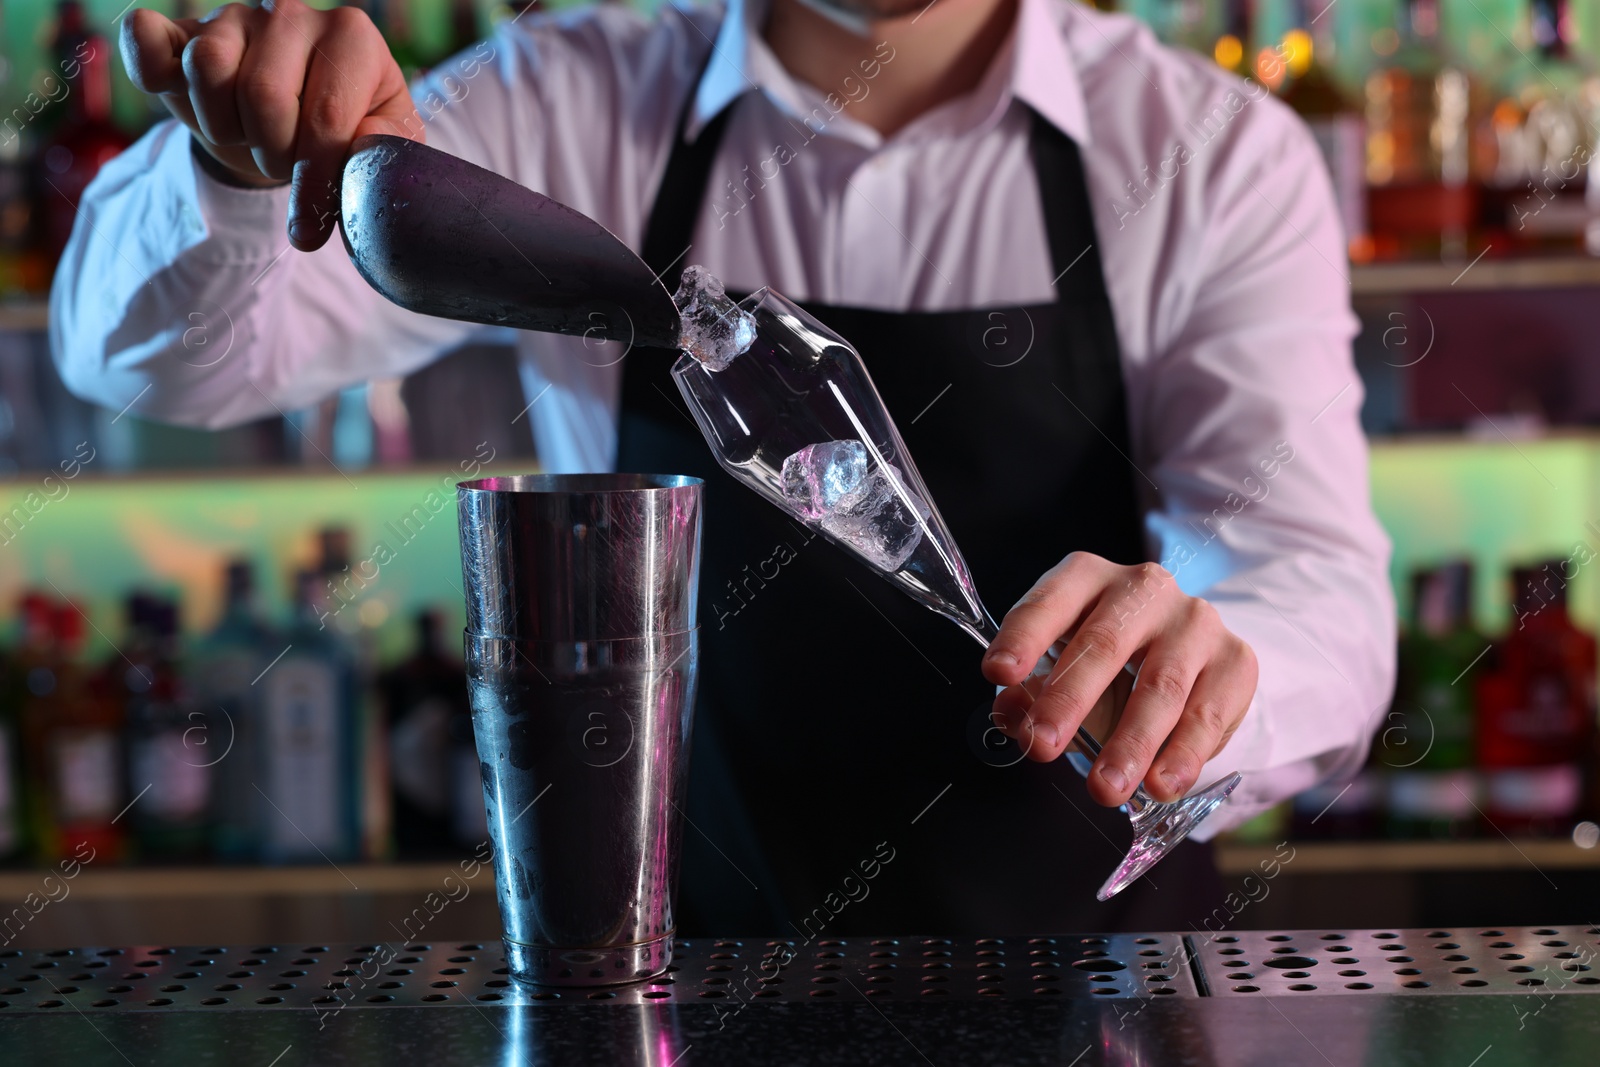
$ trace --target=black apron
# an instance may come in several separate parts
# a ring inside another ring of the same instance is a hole
[[[1182,930],[1200,926],[1224,895],[1208,846],[1186,842],[1146,877],[1104,905],[1093,896],[1131,841],[1126,815],[1093,802],[1067,760],[1037,764],[985,737],[995,689],[980,676],[980,646],[722,472],[689,416],[660,352],[639,352],[624,363],[618,470],[691,474],[705,479],[700,700],[694,731],[678,918],[682,937],[733,932],[811,938],[848,934],[933,932],[975,936],[1071,931]],[[997,619],[1069,550],[1086,550],[1125,564],[1146,560],[1118,344],[1077,145],[1036,114],[1030,141],[1057,282],[1055,304],[954,312],[899,313],[811,304],[805,308],[856,346]],[[671,291],[695,253],[686,254],[732,103],[689,144],[681,122],[647,228],[643,256]]]

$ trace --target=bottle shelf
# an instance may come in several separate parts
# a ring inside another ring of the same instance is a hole
[[[82,868],[75,879],[66,880],[53,868],[25,868],[0,871],[0,900],[21,901],[31,893],[45,898],[51,891],[59,896],[61,883],[68,885],[70,900],[92,900],[229,899],[276,897],[319,897],[356,894],[426,893],[439,890],[446,878],[463,879],[460,863],[440,862],[422,863],[354,863],[337,867],[329,865],[269,867],[253,866],[121,867],[96,869],[92,863]],[[492,889],[494,874],[487,865],[482,865],[472,883],[474,891]],[[42,884],[46,877],[53,879],[48,887]]]
[[[1224,875],[1240,876],[1260,872],[1269,861],[1278,864],[1284,873],[1299,875],[1523,869],[1600,869],[1600,848],[1584,849],[1567,840],[1545,839],[1510,840],[1504,838],[1466,841],[1289,841],[1294,857],[1285,862],[1276,845],[1218,842],[1217,864]]]
[[[84,868],[69,884],[72,900],[234,899],[270,897],[320,897],[354,894],[425,893],[438,890],[446,877],[463,878],[459,864],[443,861],[276,867],[238,866]],[[1226,875],[1240,876],[1259,872],[1267,861],[1276,861],[1284,872],[1298,875],[1399,872],[1491,870],[1523,868],[1600,869],[1600,848],[1584,849],[1566,840],[1512,839],[1460,841],[1290,841],[1294,857],[1286,862],[1277,845],[1218,842],[1216,852],[1219,869]],[[40,867],[0,871],[0,899],[21,900],[31,893],[43,894],[41,879],[59,873]],[[475,893],[493,888],[493,869],[483,864],[471,884]]]
[[[1487,256],[1478,261],[1442,262],[1408,262],[1353,264],[1349,271],[1352,295],[1359,298],[1431,292],[1536,289],[1600,286],[1600,258],[1573,256],[1498,259]],[[40,299],[0,303],[0,332],[12,331],[21,332],[44,331],[48,326],[48,300]]]
[[[48,327],[48,301],[43,298],[12,302],[0,302],[0,332],[44,332]]]
[[[1496,290],[1501,291],[1584,287],[1600,285],[1600,259],[1573,255],[1531,258],[1495,258],[1487,255],[1481,259],[1456,262],[1401,262],[1352,265],[1350,273],[1351,290],[1354,297],[1390,296],[1417,293]]]

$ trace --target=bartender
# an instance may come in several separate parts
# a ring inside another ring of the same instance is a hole
[[[1223,891],[1206,843],[1189,841],[1117,899],[1097,905],[1093,894],[1130,840],[1120,805],[1138,784],[1169,800],[1238,769],[1244,782],[1196,837],[1205,838],[1361,761],[1392,684],[1394,636],[1386,541],[1369,507],[1343,240],[1322,161],[1307,130],[1270,93],[1161,44],[1137,21],[1060,0],[734,0],[726,8],[668,6],[650,17],[618,5],[517,18],[410,87],[364,13],[272,0],[183,20],[134,9],[123,22],[122,50],[133,80],[174,114],[104,169],[86,195],[52,295],[51,339],[63,379],[80,396],[148,418],[214,429],[307,406],[352,383],[407,374],[468,339],[477,327],[401,311],[365,285],[335,239],[338,175],[352,140],[369,132],[408,135],[497,172],[589,214],[639,251],[671,291],[686,264],[702,264],[739,294],[769,285],[798,301],[859,348],[991,606],[1010,608],[988,652],[720,473],[674,394],[668,353],[544,334],[518,337],[529,424],[546,471],[659,470],[705,477],[702,697],[694,732],[681,930],[832,936],[866,931],[980,933],[1214,927]],[[1086,781],[1058,756],[1091,713],[1106,745]],[[1047,684],[1021,687],[1040,654],[1063,644]],[[185,346],[200,322],[226,353]]]

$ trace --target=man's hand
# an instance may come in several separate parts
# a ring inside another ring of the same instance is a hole
[[[350,6],[317,11],[298,0],[262,0],[260,8],[231,2],[198,19],[170,20],[154,10],[136,9],[124,20],[121,41],[125,64],[136,87],[161,96],[171,112],[189,127],[200,146],[245,185],[277,185],[293,179],[287,232],[294,246],[307,252],[321,246],[331,234],[337,217],[339,179],[351,143],[360,136],[383,132],[422,140],[422,129],[402,75],[383,39],[366,14]]]
[[[1087,781],[1092,798],[1111,807],[1125,802],[1142,779],[1157,801],[1175,800],[1194,785],[1204,763],[1219,751],[1236,730],[1253,697],[1259,675],[1253,650],[1224,627],[1215,609],[1204,600],[1182,594],[1171,574],[1155,563],[1124,567],[1087,553],[1073,553],[1044,575],[1006,616],[982,663],[987,679],[1006,688],[995,700],[994,721],[1034,759],[1042,762],[1057,759],[1084,720],[1104,747]],[[1046,676],[1029,677],[1039,657],[1059,642],[1064,642],[1054,669]],[[1129,662],[1139,669],[1136,685],[1123,668]]]

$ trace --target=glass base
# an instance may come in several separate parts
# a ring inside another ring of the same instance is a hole
[[[544,986],[596,986],[615,985],[644,980],[665,972],[672,960],[672,944],[673,934],[669,934],[640,943],[609,947],[569,948],[530,945],[503,938],[510,976],[522,983]]]
[[[1109,900],[1149,870],[1174,847],[1189,836],[1228,796],[1243,779],[1236,771],[1199,792],[1170,803],[1152,803],[1131,814],[1135,837],[1126,857],[1095,895],[1099,901]]]

